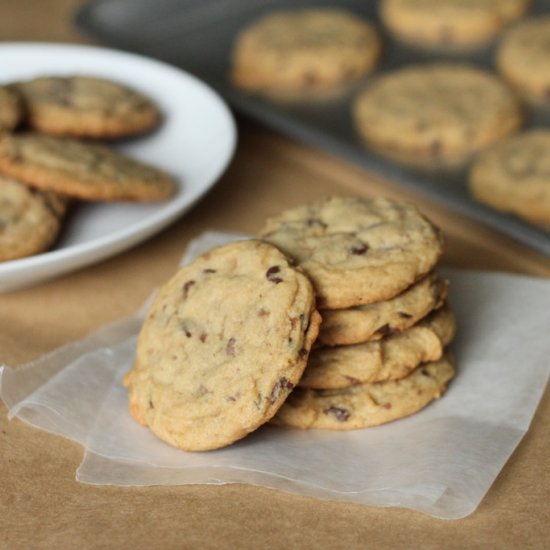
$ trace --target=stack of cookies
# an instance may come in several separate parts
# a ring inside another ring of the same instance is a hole
[[[353,429],[376,425],[411,414],[439,396],[454,373],[452,361],[444,352],[455,334],[454,315],[445,303],[449,284],[434,270],[443,248],[438,230],[413,207],[388,200],[333,197],[329,199],[292,209],[268,221],[260,234],[261,238],[287,253],[310,277],[315,287],[322,320],[318,338],[298,387],[279,411],[275,419],[276,423],[303,428]]]
[[[140,332],[134,366],[125,378],[131,415],[165,441],[183,450],[207,450],[229,445],[270,420],[284,426],[346,430],[377,425],[412,414],[442,394],[454,373],[453,361],[443,350],[455,334],[454,316],[445,303],[449,284],[434,271],[443,247],[439,231],[412,206],[385,199],[333,198],[290,209],[267,222],[257,240],[241,241],[210,250],[180,271],[160,289]]]
[[[107,80],[84,76],[60,77],[48,76],[0,87],[0,261],[16,259],[41,252],[49,248],[56,239],[69,204],[74,199],[96,201],[156,201],[168,199],[175,190],[175,184],[171,177],[162,171],[127,157],[104,145],[91,140],[110,140],[140,135],[157,127],[161,119],[160,112],[150,99],[135,90]]]

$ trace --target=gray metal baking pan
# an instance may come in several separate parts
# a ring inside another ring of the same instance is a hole
[[[521,220],[486,207],[470,198],[465,183],[465,174],[429,176],[402,168],[369,152],[360,141],[353,126],[349,108],[351,96],[324,103],[275,103],[239,91],[229,83],[227,77],[233,40],[242,28],[262,14],[276,9],[295,8],[301,6],[319,6],[338,5],[378,23],[377,2],[356,0],[323,1],[293,0],[265,0],[261,1],[229,0],[92,0],[75,13],[75,24],[83,32],[111,46],[151,56],[180,67],[196,75],[217,90],[235,110],[299,140],[341,156],[369,169],[379,172],[403,186],[416,190],[459,212],[550,256],[550,233]],[[403,47],[384,35],[385,50],[378,74],[408,64],[446,58],[470,63],[493,70],[494,44],[465,56],[426,53]],[[540,112],[529,112],[527,127],[550,127],[550,117]],[[550,13],[550,0],[534,0],[531,13]]]

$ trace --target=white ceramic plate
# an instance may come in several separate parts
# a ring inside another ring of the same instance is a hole
[[[59,241],[52,251],[22,259],[0,263],[0,293],[31,285],[109,257],[133,246],[161,230],[189,209],[216,181],[229,163],[236,145],[236,128],[232,115],[224,102],[213,90],[193,76],[169,65],[137,55],[97,47],[32,43],[5,43],[0,46],[1,82],[9,82],[49,74],[61,75],[86,74],[109,78],[136,88],[151,97],[164,113],[165,120],[160,128],[150,135],[124,143],[117,143],[116,147],[131,156],[164,169],[174,175],[179,184],[180,190],[169,202],[157,204],[113,203],[82,203],[78,205]]]

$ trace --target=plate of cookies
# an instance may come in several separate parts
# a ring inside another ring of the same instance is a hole
[[[481,3],[462,0],[383,0],[368,2],[357,0],[268,0],[260,3],[214,0],[205,7],[202,2],[166,0],[161,7],[137,0],[92,0],[77,14],[77,26],[103,41],[159,58],[191,71],[216,88],[234,108],[284,133],[382,174],[399,184],[418,191],[529,246],[550,255],[550,183],[547,159],[550,155],[550,0],[485,0]],[[154,11],[155,25],[148,25]]]
[[[0,86],[0,292],[30,285],[104,259],[129,248],[158,232],[182,215],[217,181],[232,157],[236,141],[236,128],[230,111],[218,94],[194,76],[158,61],[137,55],[98,47],[31,43],[0,44],[0,60],[3,70]]]

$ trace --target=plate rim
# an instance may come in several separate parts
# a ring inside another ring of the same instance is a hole
[[[213,174],[197,187],[187,190],[184,186],[179,193],[159,210],[136,222],[127,227],[118,228],[111,234],[99,236],[83,242],[21,258],[0,262],[0,293],[32,285],[75,270],[111,257],[144,241],[173,223],[188,210],[215,185],[226,170],[233,158],[237,147],[238,133],[235,118],[226,100],[210,85],[186,70],[157,59],[136,53],[103,46],[53,42],[10,42],[0,43],[0,56],[13,52],[28,53],[35,52],[38,48],[42,54],[49,49],[49,56],[56,51],[78,53],[85,55],[114,56],[121,60],[130,59],[138,63],[143,63],[171,74],[177,77],[182,77],[203,93],[217,106],[227,130],[227,142],[226,147]],[[25,274],[34,269],[40,269],[49,272],[18,284],[12,280],[18,274]],[[2,84],[9,80],[2,74]],[[72,265],[65,265],[68,261]]]

